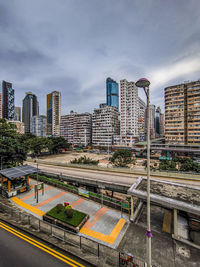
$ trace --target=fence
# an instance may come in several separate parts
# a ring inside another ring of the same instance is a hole
[[[117,250],[89,239],[87,237],[78,235],[72,232],[63,229],[57,226],[51,224],[45,221],[43,221],[31,215],[8,206],[0,202],[0,211],[7,214],[13,219],[22,225],[28,225],[39,232],[47,234],[61,240],[65,243],[75,247],[79,249],[83,252],[86,252],[96,256],[101,262],[105,262],[109,265],[114,266],[122,266],[125,264],[129,266],[145,267],[145,264],[141,259],[133,257],[131,261],[130,255],[123,252],[118,252]]]

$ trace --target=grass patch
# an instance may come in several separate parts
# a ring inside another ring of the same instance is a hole
[[[77,227],[82,221],[86,216],[86,214],[82,212],[75,210],[73,210],[73,217],[68,219],[65,213],[65,209],[64,205],[61,211],[62,212],[57,213],[56,208],[56,206],[45,214],[48,215],[52,217],[68,224],[72,226]]]

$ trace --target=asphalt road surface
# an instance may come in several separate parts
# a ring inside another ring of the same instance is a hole
[[[87,179],[87,178],[100,181],[105,181],[113,183],[118,183],[126,185],[130,185],[130,186],[135,183],[139,176],[137,175],[120,173],[116,173],[94,170],[82,169],[65,167],[57,166],[42,164],[40,163],[38,168],[43,171],[51,173],[60,174],[67,176],[79,177]],[[200,181],[196,181],[184,180],[169,178],[157,177],[153,177],[153,179],[174,182],[182,184],[186,184],[197,187],[200,187]],[[34,166],[37,164],[33,163],[27,162],[27,164]]]
[[[77,259],[73,259],[71,255],[70,256],[51,248],[37,240],[32,237],[30,237],[24,233],[20,232],[14,228],[0,221],[0,267],[56,267],[72,266],[77,267],[89,266],[88,264],[77,262]]]

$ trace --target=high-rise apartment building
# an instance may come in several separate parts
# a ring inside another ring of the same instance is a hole
[[[138,98],[138,102],[139,100],[138,105],[139,103],[138,112],[138,129],[139,137],[140,141],[144,141],[145,139],[145,115],[146,105],[144,101],[139,97]]]
[[[25,133],[27,133],[31,132],[31,119],[34,115],[35,116],[39,115],[39,104],[37,100],[37,96],[35,95],[31,92],[26,92],[26,95],[24,99],[23,98],[22,111],[22,120],[24,123],[25,129]]]
[[[200,80],[194,81],[171,86],[165,88],[165,137],[166,143],[183,144],[200,144]]]
[[[17,121],[21,121],[21,107],[15,107],[14,110],[14,120]]]
[[[165,135],[165,116],[162,112],[160,115],[160,128],[161,132],[160,135],[163,136]]]
[[[14,89],[12,87],[12,83],[6,82],[7,81],[2,81],[2,117],[8,120],[13,120],[14,118]]]
[[[61,93],[57,91],[53,91],[53,92],[47,95],[47,125],[46,127],[48,136],[60,136],[60,126],[61,108]]]
[[[129,140],[134,140],[139,135],[138,130],[139,107],[138,93],[138,89],[135,84],[135,83],[131,81],[129,82],[125,79],[120,81],[121,97],[121,120],[120,124],[121,136],[122,139],[127,140],[126,136],[132,137],[134,137]]]
[[[149,111],[150,115],[149,117],[150,123],[149,121],[150,125],[150,139],[155,139],[155,115],[156,109],[155,105],[151,104],[150,106],[149,104]],[[145,120],[146,122],[146,131],[147,129],[147,120]],[[147,110],[146,109],[145,116],[146,118],[147,112],[146,114]]]
[[[161,135],[161,111],[160,107],[158,107],[156,108],[155,117],[155,136],[158,137]]]
[[[92,115],[89,113],[85,113],[79,114],[75,112],[71,111],[70,114],[61,116],[60,131],[60,135],[65,138],[68,142],[68,143],[79,146],[83,145],[86,146],[91,144],[91,138],[92,128],[91,130],[92,124]]]
[[[103,106],[105,107],[94,109],[94,111],[92,117],[92,144],[95,146],[110,146],[114,143],[113,142],[114,135],[119,135],[119,123],[118,116],[119,118],[119,113],[116,107],[108,106]]]
[[[0,120],[2,117],[2,94],[0,92]]]
[[[70,114],[61,116],[60,125],[60,136],[64,137],[67,141],[69,144],[73,144],[73,133],[74,119],[74,115],[78,113],[71,111]]]
[[[31,129],[30,127],[31,133],[32,133],[37,136],[40,137],[46,137],[46,116],[42,115],[37,115],[32,117],[31,118]]]
[[[107,104],[108,106],[112,106],[117,108],[118,111],[119,107],[119,92],[118,83],[109,77],[109,78],[106,79],[106,88]]]

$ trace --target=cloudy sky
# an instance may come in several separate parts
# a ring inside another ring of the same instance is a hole
[[[78,0],[0,0],[0,79],[12,82],[15,90],[15,106],[21,106],[25,92],[31,91],[37,95],[40,105],[40,113],[45,114],[46,108],[46,94],[54,90],[60,91],[62,95],[62,114],[66,114],[73,110],[79,112],[90,112],[101,103],[105,101],[105,81],[108,75],[118,82],[124,78],[134,81],[142,77],[148,78],[151,82],[151,103],[164,107],[164,87],[189,80],[196,80],[200,78],[200,0]],[[144,99],[142,91],[140,96]]]

